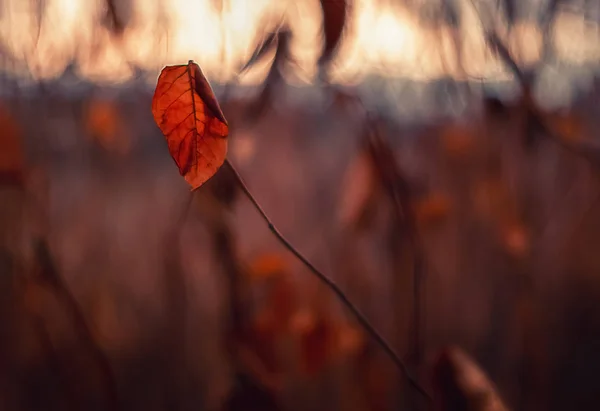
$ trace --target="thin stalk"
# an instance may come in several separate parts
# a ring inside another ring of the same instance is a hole
[[[282,244],[287,249],[299,260],[323,283],[335,294],[342,303],[355,317],[361,325],[379,345],[393,362],[401,371],[405,376],[411,386],[415,389],[425,398],[429,401],[432,401],[432,397],[418,382],[412,375],[402,360],[383,336],[379,333],[365,316],[348,298],[335,282],[319,270],[288,241],[272,222],[261,206],[254,197],[233,165],[227,158],[224,165],[230,169],[241,189],[265,222],[267,223],[269,229]]]
[[[394,213],[394,234],[391,240],[392,258],[396,273],[395,278],[396,291],[407,288],[402,282],[401,275],[404,269],[401,258],[398,253],[407,244],[412,253],[412,316],[409,330],[410,338],[408,347],[410,364],[418,369],[422,364],[422,304],[424,293],[423,287],[424,283],[425,267],[424,254],[418,236],[415,217],[411,202],[409,184],[394,156],[392,148],[385,139],[383,133],[379,132],[375,118],[371,118],[367,123],[366,143],[378,177],[392,205]],[[415,408],[414,397],[409,396],[410,403]]]

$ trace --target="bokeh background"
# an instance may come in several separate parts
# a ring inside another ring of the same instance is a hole
[[[231,125],[228,157],[279,230],[320,269],[334,279],[404,359],[415,378],[436,397],[435,359],[444,346],[459,346],[485,371],[510,410],[594,409],[600,402],[596,376],[600,370],[600,179],[600,77],[600,3],[593,0],[219,0],[1,0],[0,15],[0,408],[4,410],[378,410],[431,409],[333,295],[274,238],[225,168],[192,195],[178,172],[149,110],[160,68],[194,59],[203,69]]]

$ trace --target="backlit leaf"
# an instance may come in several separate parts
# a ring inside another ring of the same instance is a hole
[[[166,138],[171,155],[179,168],[180,173],[194,190],[199,187],[215,174],[225,160],[227,148],[228,125],[209,83],[196,63],[189,61],[188,65],[178,65],[165,67],[159,77],[152,103],[152,110],[154,119]]]

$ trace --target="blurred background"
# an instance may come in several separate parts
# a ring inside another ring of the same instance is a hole
[[[600,369],[600,199],[600,2],[591,0],[0,0],[0,410],[393,410],[432,409],[330,292],[277,241],[225,168],[192,195],[178,172],[149,108],[161,67],[196,60],[210,82],[230,124],[229,157],[276,226],[318,267],[333,278],[402,357],[415,378],[448,410],[474,409],[447,395],[449,384],[465,385],[460,363],[452,376],[440,375],[436,360],[445,346],[458,346],[485,372],[510,410],[589,409],[600,403],[596,377]]]

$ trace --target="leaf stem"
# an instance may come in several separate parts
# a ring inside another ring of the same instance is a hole
[[[317,277],[322,282],[335,294],[342,303],[355,317],[361,325],[368,333],[379,345],[405,376],[410,385],[429,401],[433,398],[416,380],[412,375],[403,361],[386,340],[375,328],[360,310],[349,299],[334,281],[320,271],[289,242],[277,228],[251,193],[238,172],[230,161],[226,159],[224,165],[230,169],[241,189],[265,222],[267,223],[269,229],[281,243]]]

